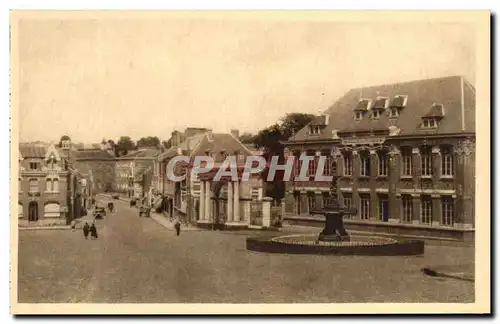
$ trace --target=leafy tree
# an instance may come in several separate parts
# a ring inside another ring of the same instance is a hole
[[[133,149],[135,148],[135,144],[131,139],[129,136],[121,136],[116,145],[116,149],[115,151],[117,155],[118,156],[122,156],[128,154],[128,151]]]
[[[279,161],[284,163],[284,147],[280,142],[285,141],[312,121],[316,115],[297,113],[291,113],[280,119],[279,123],[270,126],[262,130],[254,137],[253,141],[255,145],[264,150],[264,156],[269,162],[272,156],[279,156]],[[275,199],[279,200],[284,197],[285,187],[282,176],[283,172],[276,172],[275,179],[267,183],[267,190],[266,195]],[[267,180],[267,175],[265,172],[264,175]]]
[[[138,148],[143,147],[159,147],[160,145],[160,139],[156,136],[150,136],[146,137],[143,137],[137,141],[137,146]]]

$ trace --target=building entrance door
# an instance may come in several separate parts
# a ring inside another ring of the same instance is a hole
[[[388,222],[389,216],[389,208],[388,199],[384,198],[380,200],[379,211],[379,219],[384,222]]]

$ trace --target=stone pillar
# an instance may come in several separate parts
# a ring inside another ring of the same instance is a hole
[[[456,182],[457,200],[455,214],[455,223],[457,227],[472,228],[475,226],[474,204],[475,186],[475,143],[469,139],[466,139],[459,142],[459,144],[455,150],[455,153],[457,157]]]
[[[436,186],[439,182],[441,175],[441,154],[439,146],[434,146],[432,149],[432,181],[434,186]]]
[[[414,189],[420,189],[420,180],[422,172],[421,167],[421,157],[419,148],[412,148],[412,169],[413,183]]]
[[[250,218],[251,214],[250,205],[250,201],[246,200],[245,200],[242,202],[243,206],[243,214],[244,222],[248,225],[250,225]]]
[[[442,218],[441,198],[441,196],[439,195],[431,195],[432,203],[432,225],[434,226],[438,226],[441,224]]]
[[[376,179],[378,175],[378,156],[375,150],[370,149],[370,178],[369,182],[370,186],[370,219],[376,221],[380,220],[378,211],[379,207],[379,200],[378,195],[376,191]]]
[[[239,222],[240,220],[240,215],[239,196],[239,183],[240,182],[236,181],[234,183],[234,200],[233,205],[234,209],[233,214],[233,218],[235,222]]]
[[[261,187],[259,188],[258,189],[258,200],[262,200],[263,198],[263,188]]]
[[[206,198],[205,197],[205,181],[200,181],[199,204],[199,220],[204,221],[205,219],[205,202]]]
[[[397,188],[401,172],[401,154],[399,149],[395,146],[393,146],[389,154],[389,195],[388,199],[389,203],[389,223],[400,223],[400,218],[402,213],[400,212],[401,200],[398,196]]]
[[[205,209],[204,220],[207,221],[212,221],[212,217],[211,213],[212,209],[211,198],[211,192],[210,183],[209,181],[205,181]]]
[[[233,185],[231,181],[230,180],[227,184],[227,193],[228,191],[227,198],[227,221],[225,222],[233,222]]]
[[[264,197],[262,203],[262,226],[265,227],[270,227],[271,219],[271,206],[272,198],[266,197]]]
[[[412,199],[412,224],[420,224],[420,195],[418,194],[413,194],[411,195]]]
[[[358,180],[360,173],[360,158],[358,153],[355,149],[352,152],[352,174],[351,178],[352,190],[352,207],[357,208],[358,210],[358,214],[356,215],[352,215],[353,220],[354,219],[359,219],[361,214],[359,213],[361,212],[360,197],[358,192],[359,184]]]

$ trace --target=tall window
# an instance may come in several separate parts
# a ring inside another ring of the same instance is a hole
[[[430,197],[428,196],[422,196],[421,199],[421,213],[420,222],[423,224],[431,224],[432,222],[432,201]]]
[[[52,184],[52,180],[50,179],[46,179],[46,191],[51,192],[53,191]]]
[[[388,156],[387,152],[383,151],[378,153],[378,175],[381,176],[388,176],[389,169],[388,166]]]
[[[316,199],[315,195],[311,194],[308,197],[308,206],[310,211],[314,209],[316,209]]]
[[[360,211],[361,219],[370,219],[370,198],[368,197],[361,197],[361,202],[360,200],[361,206]]]
[[[344,163],[344,165],[343,172],[344,176],[352,176],[352,172],[353,168],[352,163],[352,154],[348,153],[344,153],[343,159]]]
[[[294,155],[294,161],[293,176],[294,178],[298,176],[300,172],[300,152],[295,152]]]
[[[259,188],[251,188],[251,196],[252,200],[258,200],[259,198]]]
[[[29,182],[29,191],[32,192],[38,192],[38,179],[30,179]]]
[[[402,221],[405,223],[411,223],[412,221],[412,208],[413,210],[412,203],[412,197],[409,195],[402,195]]]
[[[363,153],[361,156],[361,164],[360,175],[363,176],[369,177],[370,175],[370,155],[366,153]]]
[[[352,209],[352,196],[349,194],[344,194],[343,201],[344,208],[350,209],[351,207]],[[353,216],[350,214],[343,217],[350,218]]]
[[[380,221],[387,222],[389,217],[389,208],[388,197],[386,196],[382,196],[379,198],[378,215],[379,213],[378,217]]]
[[[334,157],[331,156],[329,151],[324,151],[320,154],[325,157],[325,162],[324,166],[323,175],[328,176],[329,176],[333,175],[333,171],[332,164],[334,160]]]
[[[401,150],[402,158],[402,176],[412,176],[412,153],[411,148],[405,148]]]
[[[308,156],[311,156],[315,158],[309,162],[308,169],[308,176],[314,176],[316,171],[317,159],[317,158],[314,151],[309,151],[308,154]]]
[[[421,164],[422,176],[432,176],[432,159],[431,148],[426,146],[421,149]]]
[[[52,188],[53,192],[59,192],[59,186],[58,182],[59,183],[57,179],[54,179],[52,183]]]
[[[442,225],[451,226],[453,226],[454,222],[454,202],[452,197],[443,197],[442,200]]]
[[[453,176],[453,159],[451,147],[447,146],[441,148],[441,176],[446,176],[450,177]]]
[[[38,163],[36,162],[30,162],[29,164],[29,168],[32,170],[37,170],[38,168]]]

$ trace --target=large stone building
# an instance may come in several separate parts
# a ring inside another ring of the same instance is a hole
[[[346,221],[346,228],[395,233],[399,235],[421,235],[460,240],[472,240],[475,221],[474,207],[475,165],[475,88],[461,76],[447,77],[352,89],[331,106],[323,115],[314,120],[285,143],[286,154],[318,156],[324,155],[337,161],[337,174],[340,178],[339,193],[344,206],[358,208],[358,213]],[[312,181],[287,183],[286,202],[287,219],[292,223],[311,223],[323,221],[321,215],[310,215],[310,210],[322,207],[327,200],[329,183]],[[316,159],[309,164],[309,174],[312,178],[316,170]],[[335,171],[327,166],[325,172],[330,174]]]
[[[140,198],[144,196],[150,197],[153,186],[153,180],[154,164],[158,156],[161,152],[160,149],[154,148],[146,148],[144,149],[140,149],[123,156],[116,158],[115,171],[116,186],[118,192],[126,193],[127,197]]]
[[[202,227],[217,225],[223,227],[246,227],[250,225],[251,201],[262,201],[263,182],[258,174],[251,176],[249,180],[244,182],[225,179],[217,182],[213,182],[213,177],[228,155],[234,155],[241,170],[246,157],[254,154],[232,134],[214,133],[208,130],[186,138],[183,142],[158,156],[159,182],[158,188],[164,197],[164,209],[169,216],[179,218]],[[215,162],[213,172],[197,179],[191,177],[192,164],[185,165],[177,164],[176,173],[186,174],[186,179],[177,182],[167,178],[167,166],[170,160],[179,155],[188,156],[192,161],[197,156],[211,156]]]
[[[44,225],[69,224],[72,220],[85,214],[85,203],[86,187],[90,182],[83,173],[79,173],[71,163],[71,140],[66,136],[61,139],[61,148],[57,147],[53,144],[19,144],[19,189],[18,196],[19,212],[18,216],[20,226],[31,225]]]

